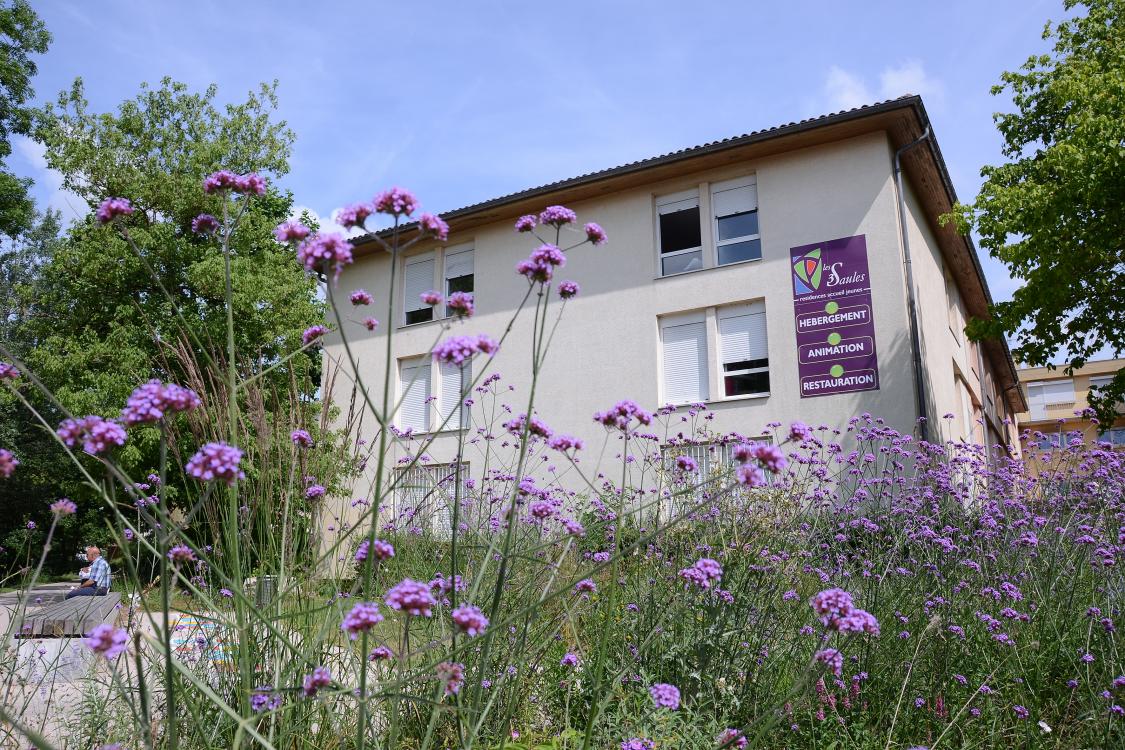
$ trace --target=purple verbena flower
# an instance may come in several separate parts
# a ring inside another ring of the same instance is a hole
[[[658,683],[651,686],[649,690],[650,695],[655,705],[659,708],[667,708],[671,710],[678,710],[680,703],[680,692],[677,687],[666,683]]]
[[[128,640],[128,633],[123,629],[119,629],[108,623],[103,623],[94,627],[83,639],[84,644],[94,652],[108,659],[113,659],[125,651]]]
[[[186,472],[191,476],[204,482],[219,480],[223,481],[230,485],[234,483],[236,479],[245,479],[245,474],[238,468],[243,455],[242,450],[223,442],[210,442],[201,447],[198,452],[191,457],[186,467]]]
[[[417,199],[407,190],[397,187],[392,188],[377,195],[374,201],[375,210],[381,213],[396,216],[410,216],[417,207]]]
[[[134,210],[129,200],[122,198],[108,198],[101,203],[96,212],[96,217],[99,222],[103,224],[110,223],[115,217],[133,214]]]
[[[343,619],[341,623],[341,629],[348,634],[350,639],[355,640],[361,632],[370,632],[372,628],[384,619],[380,612],[376,603],[357,603],[353,608]]]
[[[432,617],[432,609],[437,603],[426,584],[406,578],[389,590],[384,598],[385,603],[393,609],[415,616]]]
[[[451,618],[460,630],[470,637],[479,636],[489,626],[489,620],[478,607],[468,604],[462,604],[451,612]]]

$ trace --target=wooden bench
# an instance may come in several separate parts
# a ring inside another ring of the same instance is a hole
[[[99,624],[116,622],[120,610],[121,594],[112,592],[104,596],[82,596],[54,603],[24,616],[20,627],[16,629],[15,638],[48,638],[77,637],[85,635]]]

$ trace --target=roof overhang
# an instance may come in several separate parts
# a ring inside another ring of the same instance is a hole
[[[920,96],[912,95],[746,134],[543,185],[442,213],[452,234],[538,212],[546,203],[562,204],[590,200],[665,179],[881,131],[886,132],[894,150],[917,139],[931,125]],[[992,299],[972,238],[959,234],[951,223],[940,227],[938,217],[950,211],[958,199],[935,136],[902,155],[903,172],[913,188],[945,262],[957,284],[971,317],[988,318]],[[1015,413],[1028,410],[1020,387],[1016,366],[1005,339],[991,339],[980,342],[998,377],[1001,394]],[[357,258],[382,248],[375,236],[388,240],[393,230],[384,230],[352,239]]]

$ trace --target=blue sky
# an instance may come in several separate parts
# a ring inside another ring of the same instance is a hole
[[[146,2],[42,0],[35,5],[55,38],[34,82],[39,100],[52,99],[81,75],[93,110],[106,112],[137,93],[139,84],[168,75],[199,90],[216,82],[221,101],[239,100],[260,81],[280,80],[281,114],[298,136],[285,186],[321,217],[394,183],[412,188],[427,210],[443,211],[517,190],[701,143],[908,93],[923,95],[960,198],[971,199],[979,189],[979,166],[1000,161],[1000,142],[991,115],[1008,104],[988,93],[1000,74],[1047,48],[1040,37],[1045,21],[1062,17],[1061,0],[990,0],[986,2],[708,2],[442,2],[393,4],[353,2]],[[59,179],[45,170],[40,146],[20,139],[9,164],[37,181],[36,198],[71,215],[85,206],[58,189]],[[983,257],[994,298],[1008,297],[1015,286],[999,264]]]

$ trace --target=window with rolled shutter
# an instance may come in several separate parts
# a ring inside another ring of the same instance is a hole
[[[444,292],[447,299],[452,293],[461,292],[472,294],[474,290],[474,253],[472,247],[467,249],[446,251],[444,263]],[[452,315],[452,311],[446,308],[446,316]]]
[[[704,401],[709,397],[708,390],[706,328],[703,315],[693,318],[678,318],[663,322],[662,328],[663,367],[665,401],[675,404],[683,404]]]
[[[471,381],[471,360],[466,360],[463,367],[444,361],[440,362],[439,369],[439,420],[444,423],[444,429],[451,430],[460,429],[468,423],[468,411],[463,402],[467,395],[465,391]]]
[[[403,299],[404,303],[404,323],[409,324],[425,322],[433,319],[433,307],[421,301],[420,297],[423,293],[434,290],[434,280],[435,258],[431,255],[408,259],[404,267]]]
[[[770,387],[765,305],[758,301],[750,305],[718,309],[719,340],[724,396],[732,396],[768,393]]]
[[[718,265],[723,265],[762,258],[762,252],[759,228],[756,178],[751,177],[712,185],[712,212],[714,216],[714,235],[716,243]]]
[[[411,429],[417,432],[426,432],[430,431],[429,406],[431,387],[431,367],[427,360],[413,360],[400,364],[400,401],[398,425],[402,430]]]

